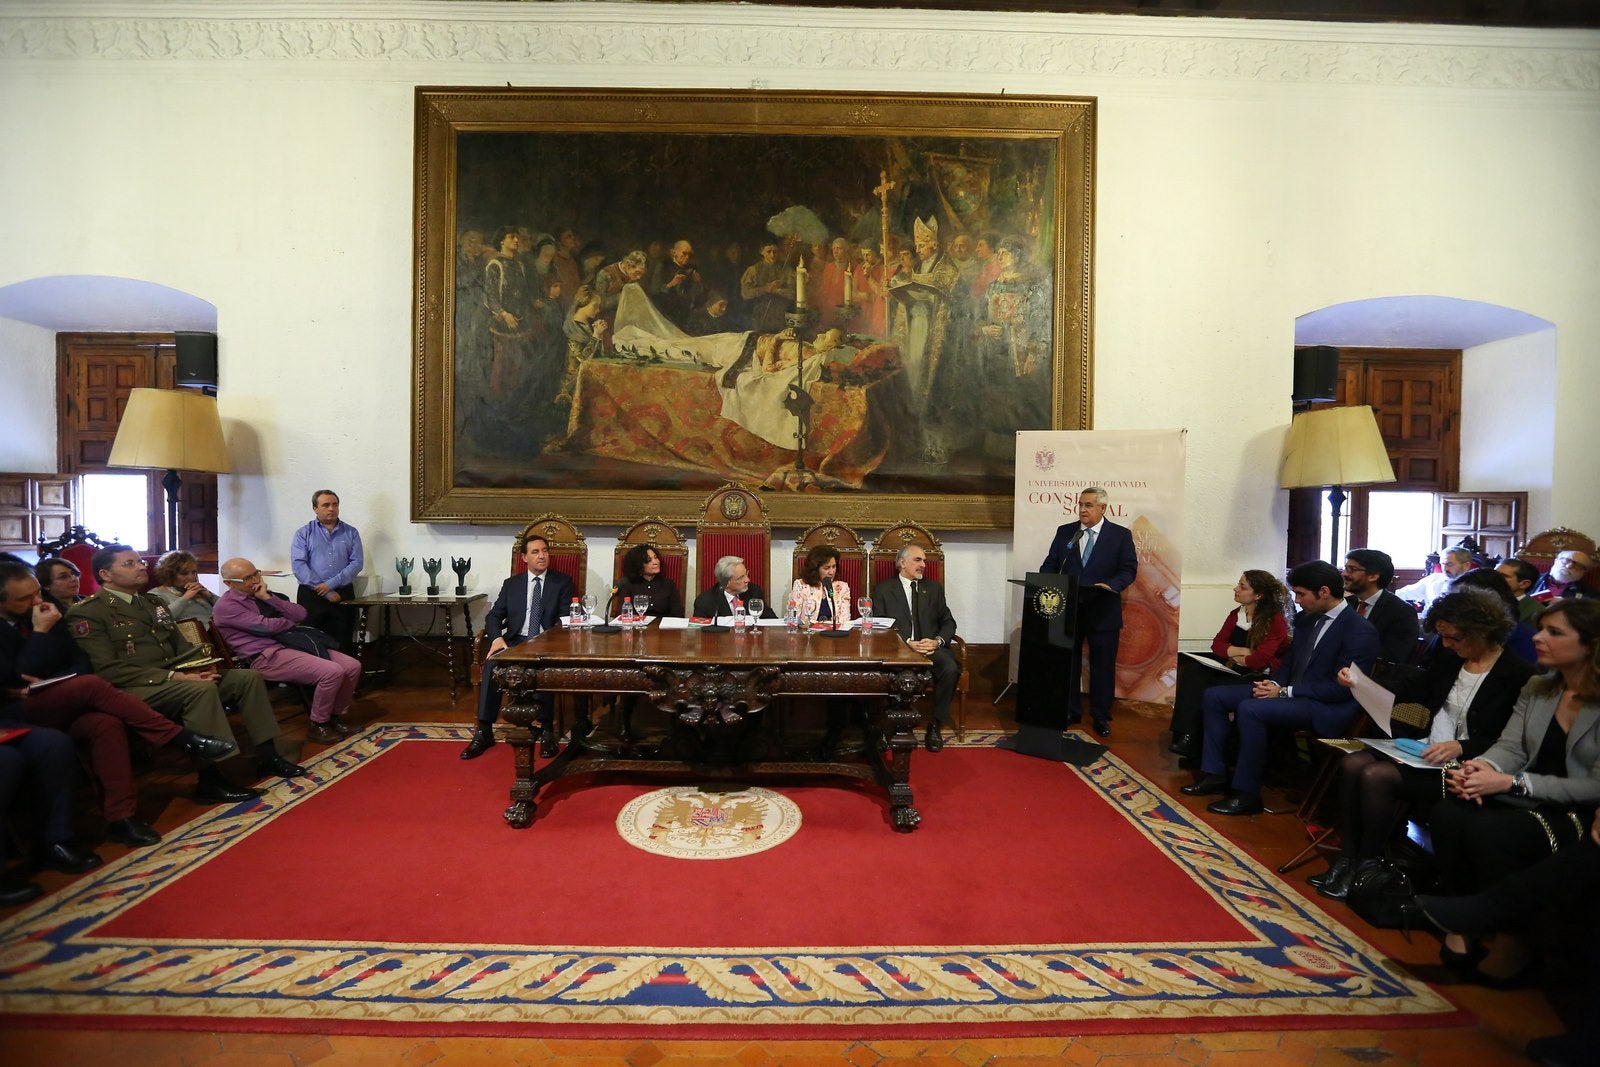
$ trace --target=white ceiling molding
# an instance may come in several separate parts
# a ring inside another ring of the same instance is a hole
[[[0,61],[356,61],[504,66],[513,79],[526,80],[525,68],[617,72],[634,65],[778,71],[941,72],[1297,84],[1592,93],[1600,90],[1600,31],[1551,30],[1223,19],[1157,19],[1122,16],[606,3],[347,2],[338,5],[256,2],[172,3],[14,0],[0,7]]]

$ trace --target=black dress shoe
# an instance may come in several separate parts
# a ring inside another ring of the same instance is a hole
[[[1227,789],[1227,779],[1219,775],[1205,774],[1192,784],[1179,788],[1182,794],[1190,796],[1201,796],[1226,793]]]
[[[1329,869],[1321,873],[1308,877],[1307,882],[1311,887],[1320,891],[1323,886],[1344,876],[1350,872],[1354,865],[1352,860],[1342,855],[1333,861]]]
[[[337,715],[330,720],[330,724],[341,736],[348,737],[358,733],[362,728],[349,721],[348,717],[344,715]]]
[[[141,847],[153,845],[160,842],[162,836],[149,825],[135,816],[110,822],[107,827],[107,840],[130,847]]]
[[[310,722],[307,731],[307,738],[319,744],[332,745],[344,739],[344,735],[333,726],[331,722]]]
[[[546,723],[541,730],[539,736],[540,754],[542,758],[550,759],[555,757],[559,752],[559,746],[552,726]]]
[[[202,779],[198,784],[193,797],[196,802],[204,804],[225,803],[236,803],[256,799],[261,795],[261,791],[255,788],[235,785],[219,778],[214,779]]]
[[[1328,879],[1321,885],[1316,887],[1318,894],[1329,899],[1344,900],[1348,897],[1359,869],[1356,865],[1347,865],[1333,876]]]
[[[1259,795],[1240,792],[1207,806],[1207,811],[1215,814],[1237,816],[1258,814],[1265,810]]]
[[[1111,730],[1110,721],[1097,719],[1093,721],[1093,731],[1102,738],[1111,736]]]
[[[238,750],[232,741],[201,734],[194,733],[181,745],[185,751],[207,762],[217,762],[234,754]]]
[[[1173,739],[1169,746],[1169,752],[1184,757],[1192,757],[1198,755],[1199,747],[1198,738],[1192,733],[1174,734]]]
[[[471,760],[480,756],[486,751],[497,743],[492,730],[485,730],[481,729],[474,733],[472,739],[459,755],[461,760]]]
[[[924,745],[928,753],[941,751],[944,746],[940,728],[936,725],[930,725],[925,732]]]
[[[62,872],[72,874],[82,873],[100,866],[102,862],[101,858],[93,852],[82,851],[67,843],[54,843],[44,847],[39,857],[41,865]]]
[[[14,907],[36,899],[44,893],[43,888],[35,882],[13,877],[0,878],[0,907]]]
[[[263,777],[274,776],[285,778],[291,778],[304,776],[308,773],[304,767],[289,761],[280,755],[274,755],[267,758],[257,758],[257,772]]]

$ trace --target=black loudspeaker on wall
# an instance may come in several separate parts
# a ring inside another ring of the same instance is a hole
[[[208,332],[179,331],[174,333],[176,348],[176,382],[178,386],[198,388],[214,388],[217,384],[217,334]]]
[[[1337,387],[1339,350],[1331,345],[1295,349],[1294,357],[1292,401],[1297,402],[1332,401],[1337,399]]]

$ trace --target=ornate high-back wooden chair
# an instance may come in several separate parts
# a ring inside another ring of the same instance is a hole
[[[752,580],[771,597],[777,595],[770,584],[771,525],[759,493],[751,487],[729,482],[713,492],[705,501],[696,522],[695,580],[699,588],[685,590],[685,600],[690,603],[701,590],[715,583],[713,570],[717,560],[725,556],[738,556],[744,560]]]
[[[36,548],[39,559],[58,558],[71,562],[80,572],[80,593],[85,596],[91,595],[99,590],[98,576],[94,574],[90,562],[95,551],[114,543],[101,538],[81,525],[72,525],[59,537],[52,539],[39,539]]]
[[[837,520],[828,520],[812,526],[802,533],[793,551],[791,582],[800,577],[805,558],[811,549],[825,545],[834,549],[839,553],[838,579],[847,583],[854,597],[869,595],[871,590],[868,580],[868,547],[858,532]],[[783,590],[773,590],[772,596],[782,596]],[[782,613],[782,608],[775,604],[775,609]]]
[[[1593,559],[1599,559],[1594,539],[1583,533],[1564,527],[1557,527],[1534,535],[1514,553],[1516,557],[1533,564],[1542,573],[1547,573],[1556,556],[1563,551],[1577,550],[1585,552]],[[1582,583],[1586,587],[1600,591],[1600,566],[1590,568]]]
[[[662,574],[673,581],[687,602],[692,601],[694,593],[687,588],[688,574],[688,548],[685,540],[677,529],[662,518],[651,516],[639,520],[622,531],[615,549],[611,584],[615,585],[622,580],[622,559],[632,548],[644,544],[655,550],[662,563]]]
[[[871,587],[894,576],[898,573],[897,556],[902,549],[910,545],[917,545],[923,549],[926,557],[925,577],[945,585],[945,555],[940,540],[921,524],[911,520],[903,520],[887,528],[875,541],[870,552]],[[958,737],[964,737],[965,704],[970,685],[970,675],[966,643],[958,633],[950,645],[960,667],[955,696],[954,718]]]

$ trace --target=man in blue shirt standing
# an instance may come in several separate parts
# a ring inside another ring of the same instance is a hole
[[[292,569],[299,583],[296,602],[308,610],[306,624],[322,630],[348,649],[352,640],[355,612],[341,603],[355,596],[353,582],[365,563],[359,531],[339,519],[339,496],[331,490],[323,489],[313,494],[314,520],[295,531],[291,553]]]

